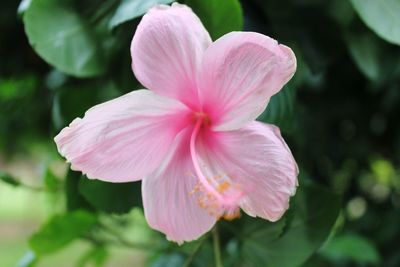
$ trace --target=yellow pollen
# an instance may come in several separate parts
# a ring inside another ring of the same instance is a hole
[[[208,212],[209,215],[214,217],[218,219],[233,220],[233,219],[241,217],[240,207],[234,207],[228,208],[221,205],[218,200],[216,196],[212,193],[207,191],[201,183],[199,183],[194,186],[193,190],[189,192],[190,195],[197,198],[197,202],[200,207]],[[205,177],[208,182],[213,183],[217,182],[216,191],[222,194],[226,193],[231,188],[237,188],[229,181],[224,179],[225,175],[220,174],[212,177]]]
[[[228,181],[226,181],[222,182],[222,183],[218,185],[217,191],[221,193],[222,193],[228,189],[231,185]]]
[[[225,212],[222,217],[224,219],[230,221],[234,219],[239,218],[241,217],[241,213],[239,208],[237,208],[232,211]]]

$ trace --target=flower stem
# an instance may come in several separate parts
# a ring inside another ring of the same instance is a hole
[[[218,267],[223,267],[222,261],[221,258],[221,252],[220,248],[219,235],[217,226],[216,224],[212,230],[213,242],[214,248],[215,266]]]

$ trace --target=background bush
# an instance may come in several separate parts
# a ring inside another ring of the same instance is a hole
[[[236,30],[257,31],[268,35],[293,48],[299,62],[296,75],[283,90],[272,98],[268,107],[258,120],[279,125],[300,167],[300,186],[289,210],[282,220],[272,223],[243,216],[238,220],[218,223],[225,266],[267,266],[280,267],[303,266],[400,266],[400,253],[398,249],[400,212],[400,126],[398,118],[400,111],[400,2],[396,0],[242,0],[188,0],[179,2],[189,4],[201,19],[214,40],[227,32]],[[173,2],[168,0],[59,0],[25,0],[20,3],[10,0],[3,0],[0,6],[0,179],[0,232],[8,233],[11,224],[35,221],[29,232],[28,245],[17,245],[13,253],[0,255],[0,266],[55,266],[47,259],[78,242],[84,243],[84,249],[77,249],[56,265],[61,266],[181,266],[213,266],[212,242],[208,234],[197,241],[180,246],[169,242],[160,234],[147,228],[141,208],[140,183],[113,184],[85,179],[80,173],[72,172],[57,153],[52,138],[75,117],[80,117],[92,106],[141,87],[132,74],[129,45],[140,18],[152,4]],[[118,263],[119,251],[126,249],[138,259]],[[0,253],[8,251],[12,240],[5,238],[0,244]],[[18,207],[15,203],[32,192],[31,202]],[[42,211],[33,216],[29,209]]]

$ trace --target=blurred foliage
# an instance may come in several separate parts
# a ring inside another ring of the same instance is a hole
[[[137,206],[141,206],[141,191],[140,182],[120,183],[111,183],[103,182],[98,180],[90,181],[87,177],[82,177],[79,182],[79,191],[82,196],[94,207],[98,210],[110,213],[126,213],[130,211],[133,207]]]
[[[76,76],[87,77],[101,74],[105,72],[107,59],[104,55],[104,49],[100,40],[96,37],[101,34],[96,32],[96,28],[89,25],[90,22],[85,20],[65,1],[37,0],[31,2],[23,13],[25,30],[29,39],[30,43],[37,53],[50,64],[65,72]]]
[[[189,5],[197,15],[198,15],[205,27],[209,32],[213,40],[215,40],[227,33],[233,31],[241,30],[243,26],[243,17],[242,10],[240,4],[237,0],[227,0],[223,1],[207,0],[200,1],[196,0],[185,0],[185,4]]]
[[[53,217],[36,233],[30,238],[29,243],[35,254],[39,256],[54,252],[60,249],[75,239],[80,237],[91,229],[96,223],[96,217],[90,213],[82,211],[74,211],[76,212],[67,213]]]
[[[0,174],[0,179],[1,181],[13,186],[19,186],[20,184],[20,182],[14,177],[9,174],[5,173],[1,171]]]
[[[350,0],[357,12],[365,23],[369,27],[378,35],[382,38],[391,43],[399,45],[400,43],[400,22],[398,18],[400,11],[400,2],[396,0],[377,1],[371,0]]]
[[[345,233],[334,238],[321,250],[321,254],[330,259],[337,262],[344,261],[348,261],[361,264],[367,264],[376,265],[380,263],[380,258],[376,248],[370,241],[360,236],[353,234],[349,233]]]
[[[255,221],[253,219],[243,226],[245,232],[242,236],[244,243],[243,248],[245,261],[253,264],[245,266],[268,266],[291,267],[299,266],[312,254],[318,249],[328,236],[338,216],[340,208],[340,204],[336,195],[321,187],[313,185],[311,186],[304,182],[294,197],[291,201],[291,207],[288,214],[278,222],[268,224],[264,221]]]
[[[220,221],[218,225],[225,267],[256,266],[284,267],[289,266],[325,267],[336,266],[400,266],[400,253],[398,249],[400,212],[400,125],[397,120],[400,109],[400,2],[396,0],[286,0],[181,0],[197,13],[214,40],[227,32],[237,30],[256,31],[268,35],[293,48],[298,59],[298,69],[293,79],[273,98],[259,120],[278,125],[294,154],[301,170],[300,187],[283,219],[274,223],[245,216],[232,222]],[[18,8],[18,1],[4,0],[0,5],[0,156],[10,163],[19,154],[28,154],[38,143],[46,148],[49,163],[61,161],[52,140],[56,133],[92,106],[141,87],[132,74],[129,50],[130,42],[141,16],[155,3],[169,4],[170,0],[59,0],[23,0]],[[75,171],[68,171],[63,175],[46,164],[40,185],[32,185],[4,171],[0,171],[0,180],[9,185],[64,198],[65,207],[52,216],[29,240],[30,249],[20,261],[18,266],[40,266],[41,259],[79,239],[91,244],[90,249],[71,259],[71,266],[105,266],[112,255],[110,247],[126,247],[146,251],[149,257],[148,266],[214,266],[212,243],[209,233],[197,241],[178,246],[165,240],[162,235],[148,229],[141,208],[140,183],[112,184],[88,179]]]

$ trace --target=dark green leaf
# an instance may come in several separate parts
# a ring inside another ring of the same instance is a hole
[[[256,218],[250,218],[248,222],[246,222],[246,226],[243,231],[243,238],[250,239],[256,243],[260,242],[264,244],[271,242],[277,239],[283,233],[286,222],[285,217],[276,222],[268,222],[262,219]]]
[[[10,175],[2,171],[0,171],[0,180],[4,182],[13,186],[18,186],[22,184],[17,180],[17,179]]]
[[[238,0],[223,0],[225,1],[217,0],[187,0],[186,2],[194,11],[198,15],[208,31],[214,40],[229,32],[234,31],[238,31],[242,30],[243,26],[243,13],[240,4]]]
[[[400,1],[396,0],[350,0],[354,8],[358,14],[367,26],[371,29],[379,36],[385,40],[391,43],[395,44],[400,45]]]
[[[95,76],[103,73],[106,68],[106,62],[100,45],[91,27],[68,5],[62,1],[44,0],[33,0],[25,11],[24,16],[25,31],[31,44],[37,53],[47,62],[62,71],[71,75],[82,77]]]
[[[66,202],[67,210],[70,211],[78,210],[80,209],[91,210],[93,209],[89,203],[86,200],[79,192],[78,185],[82,175],[80,172],[69,170],[66,177],[65,188],[66,198]]]
[[[69,124],[77,117],[83,117],[87,110],[95,105],[120,95],[112,82],[98,81],[100,82],[92,82],[88,81],[87,83],[82,83],[78,85],[67,85],[57,90],[54,95],[52,110],[52,116],[55,127],[60,130]]]
[[[30,238],[29,243],[30,246],[36,254],[41,255],[54,252],[62,248],[74,240],[81,237],[91,229],[96,224],[97,220],[93,214],[80,210],[73,212],[54,216],[36,233]]]
[[[56,91],[53,101],[52,112],[53,123],[57,129],[61,129],[69,124],[73,120],[78,117],[82,117],[85,113],[91,106],[95,105],[97,101],[96,92],[95,90],[89,90],[92,88],[76,87],[74,88],[70,87],[66,87]]]
[[[377,85],[387,83],[397,79],[400,68],[398,63],[400,59],[400,54],[398,49],[379,38],[375,35],[369,32],[357,32],[350,29],[344,37],[351,56],[359,69],[365,76]]]
[[[264,112],[259,116],[257,120],[268,123],[274,124],[278,126],[283,130],[290,129],[292,120],[293,113],[295,104],[295,95],[296,91],[294,86],[287,85],[278,93],[271,98]]]
[[[361,236],[354,234],[345,234],[343,235],[337,236],[330,240],[328,244],[324,246],[320,253],[324,256],[330,258],[334,260],[349,260],[361,264],[378,264],[380,261],[380,257],[377,249],[373,243],[366,239]]]
[[[79,191],[90,204],[98,210],[110,213],[126,213],[130,211],[133,207],[141,205],[141,195],[140,182],[120,183],[113,183],[105,182],[98,180],[93,180],[82,178],[79,183]]]
[[[327,238],[338,216],[340,208],[339,200],[337,195],[320,186],[301,184],[294,198],[291,202],[291,206],[289,212],[291,217],[284,229],[284,232],[277,238],[281,225],[277,225],[275,230],[270,230],[263,228],[257,228],[249,237],[245,239],[243,247],[243,255],[246,261],[256,266],[289,267],[299,266],[319,248]],[[273,227],[274,224],[265,223],[265,227]]]
[[[380,63],[380,48],[379,43],[376,37],[371,34],[356,34],[352,33],[347,35],[346,39],[350,53],[353,59],[358,67],[362,72],[365,76],[372,80],[377,81],[380,77],[380,72],[381,68]]]
[[[241,255],[240,251],[241,249],[239,241],[236,239],[232,238],[226,245],[226,252],[223,256],[223,265],[227,267],[232,267],[237,266],[237,263],[241,261]]]
[[[139,0],[122,0],[121,3],[112,17],[109,23],[109,28],[114,28],[123,23],[133,19],[141,16],[146,13],[149,9],[155,5],[160,4],[167,4],[172,2],[175,0],[145,0],[147,1]]]

